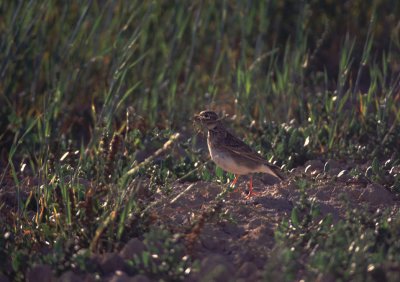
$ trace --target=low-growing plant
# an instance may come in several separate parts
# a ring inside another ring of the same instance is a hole
[[[394,210],[378,210],[373,214],[362,208],[356,209],[347,204],[347,211],[345,217],[334,221],[331,214],[321,216],[313,202],[307,195],[306,191],[301,189],[302,196],[300,202],[294,206],[289,220],[284,220],[275,232],[276,246],[266,267],[266,278],[279,277],[286,281],[306,279],[313,280],[317,279],[322,280],[330,279],[346,281],[350,280],[357,281],[396,281],[398,277],[399,260],[398,255],[400,244],[396,238],[400,222],[400,214]]]
[[[138,255],[135,255],[134,259],[127,261],[131,274],[143,274],[152,279],[165,279],[167,276],[169,280],[181,281],[198,268],[197,262],[193,262],[188,255],[185,254],[185,247],[179,241],[181,238],[161,228],[153,228],[149,230],[149,232],[144,234],[144,243],[146,247],[145,251]]]
[[[145,234],[151,227],[143,206],[150,206],[156,193],[170,194],[176,181],[212,181],[224,183],[233,178],[206,159],[191,135],[190,117],[194,112],[210,108],[235,115],[233,128],[269,160],[288,169],[301,165],[315,156],[374,160],[366,176],[369,180],[382,184],[396,192],[400,191],[400,173],[380,165],[384,159],[392,159],[392,168],[399,165],[400,116],[399,105],[399,57],[400,43],[396,19],[400,6],[398,1],[350,1],[349,5],[332,5],[331,1],[163,1],[47,1],[0,1],[0,218],[0,272],[13,280],[23,280],[35,261],[49,264],[60,274],[68,269],[91,269],[85,262],[88,252],[114,251],[132,236]],[[331,221],[316,214],[317,209],[301,188],[303,194],[300,202],[277,232],[277,242],[288,242],[295,247],[287,249],[279,245],[276,263],[282,267],[282,273],[270,272],[290,280],[304,273],[306,278],[319,276],[324,265],[340,279],[363,277],[366,260],[371,266],[365,277],[382,277],[381,268],[392,274],[390,266],[377,258],[378,251],[368,251],[363,262],[351,249],[350,256],[338,247],[350,248],[347,232],[361,235],[365,231],[367,240],[376,240],[377,236],[367,225],[345,219],[332,226]],[[187,265],[168,251],[173,260],[165,259],[166,269],[147,259],[147,273],[158,278],[171,272],[174,278],[181,279]],[[186,136],[158,156],[152,158],[154,152],[164,146],[177,132]],[[398,253],[393,241],[393,247],[384,247],[382,252],[395,267]],[[395,239],[393,226],[396,220],[393,215],[387,231]],[[329,262],[327,256],[330,247],[336,260]],[[165,234],[159,240],[170,243]]]

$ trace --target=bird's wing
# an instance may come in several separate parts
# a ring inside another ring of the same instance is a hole
[[[245,143],[227,131],[226,133],[224,143],[223,141],[221,145],[231,152],[241,155],[241,156],[252,160],[261,163],[266,163],[266,161],[261,155],[256,152],[249,146]]]
[[[276,175],[276,176],[282,180],[286,178],[279,167],[266,161],[261,155],[256,152],[249,146],[244,142],[239,139],[229,132],[227,131],[224,140],[221,144],[226,149],[235,154],[241,155],[243,157],[253,161],[257,163],[263,164],[269,167]]]

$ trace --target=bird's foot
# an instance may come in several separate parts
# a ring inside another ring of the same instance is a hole
[[[232,187],[233,191],[233,192],[238,193],[238,192],[242,192],[240,188],[238,187]]]
[[[250,192],[245,196],[245,199],[250,199],[254,196],[258,196],[259,194],[259,192],[252,191],[248,191]]]
[[[249,199],[253,196],[258,195],[258,193],[254,191],[253,190],[253,180],[251,176],[250,179],[250,180],[248,184],[249,192],[246,196],[245,199]]]
[[[234,192],[241,192],[241,189],[238,187],[236,187],[236,184],[239,176],[237,175],[235,175],[235,177],[230,186],[231,188],[231,190],[232,188]]]

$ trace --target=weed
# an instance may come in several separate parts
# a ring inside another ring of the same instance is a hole
[[[330,214],[322,217],[318,214],[318,209],[307,195],[305,190],[301,189],[302,196],[300,201],[293,209],[290,219],[282,222],[275,234],[277,244],[273,253],[274,259],[267,263],[267,277],[280,277],[286,281],[297,279],[326,279],[330,278],[342,280],[368,280],[381,279],[393,281],[397,278],[396,270],[391,267],[398,264],[395,254],[399,251],[399,245],[394,236],[396,237],[399,220],[399,214],[395,211],[383,211],[379,210],[372,216],[364,209],[353,209],[349,203],[347,213],[344,218],[334,222]]]
[[[128,262],[130,272],[135,273],[145,274],[153,279],[162,279],[166,277],[175,281],[182,280],[193,271],[193,262],[191,262],[189,257],[185,255],[184,248],[176,241],[179,239],[176,235],[175,237],[166,230],[158,229],[151,229],[145,236],[144,242],[147,250],[143,252]]]
[[[0,8],[0,234],[1,273],[13,280],[23,280],[34,262],[50,263],[59,275],[68,269],[91,269],[85,262],[89,251],[114,251],[131,236],[145,234],[150,228],[150,220],[143,211],[150,207],[155,194],[170,195],[175,181],[212,181],[226,183],[233,176],[223,172],[205,159],[193,140],[190,119],[193,113],[208,107],[235,115],[231,126],[269,160],[288,169],[301,165],[315,156],[373,160],[365,175],[372,181],[379,182],[397,193],[400,189],[398,167],[400,131],[399,90],[399,39],[396,18],[400,8],[398,1],[351,1],[346,5],[334,5],[329,1],[233,1],[184,1],[180,2],[122,1],[47,1],[0,1]],[[334,234],[338,239],[319,233],[311,201],[306,196],[283,225],[277,240],[286,240],[284,234],[289,232],[293,238],[310,238],[297,232],[306,228],[312,233],[316,259],[307,259],[310,268],[302,263],[303,257],[296,249],[279,249],[285,262],[282,275],[291,280],[299,269],[317,277],[325,264],[340,279],[368,276],[381,278],[397,255],[396,243],[381,252],[389,256],[387,262],[377,258],[376,250],[350,268],[356,255],[349,257],[338,246],[349,248],[344,229],[361,235],[361,231],[346,221],[340,223]],[[168,252],[172,260],[164,259],[166,267],[157,265],[148,254],[141,263],[147,262],[147,272],[160,280],[170,275],[181,280],[190,263]],[[334,249],[334,257],[343,264],[327,259],[328,247]],[[328,232],[329,219],[322,219],[321,231]],[[377,238],[365,228],[369,242]],[[321,245],[322,238],[330,238],[331,245]],[[381,167],[382,160],[392,159],[388,167]],[[169,242],[165,233],[159,240]],[[326,246],[324,253],[315,246]]]

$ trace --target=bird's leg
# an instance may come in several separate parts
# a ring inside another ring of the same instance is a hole
[[[239,189],[235,189],[235,188],[239,175],[236,175],[235,173],[235,177],[232,183],[231,184],[232,189],[233,188],[235,192],[239,192],[241,190]]]
[[[253,187],[252,174],[250,177],[250,180],[248,184],[249,190],[249,192],[248,195],[244,198],[248,199],[252,197],[254,195],[255,195],[259,194],[253,191]]]

